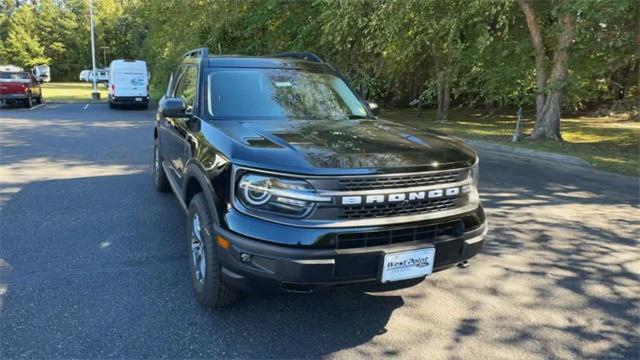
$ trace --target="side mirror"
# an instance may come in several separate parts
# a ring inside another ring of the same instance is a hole
[[[191,116],[186,113],[186,104],[182,98],[171,98],[163,97],[159,103],[159,111],[163,116],[173,118],[185,118]]]
[[[379,111],[379,105],[376,103],[372,101],[367,101],[365,102],[368,108],[374,115],[378,115]]]

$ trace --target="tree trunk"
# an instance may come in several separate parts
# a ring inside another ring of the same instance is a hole
[[[531,138],[535,139],[543,137],[560,141],[562,141],[560,129],[561,103],[562,93],[567,72],[567,66],[569,55],[569,48],[573,39],[574,19],[569,15],[563,15],[559,20],[562,30],[558,37],[557,47],[554,53],[553,65],[549,81],[548,89],[540,123],[536,123],[534,130],[531,135]]]
[[[535,53],[536,77],[536,127],[538,127],[542,120],[543,110],[545,102],[545,93],[544,88],[546,80],[546,72],[545,67],[546,57],[544,45],[542,39],[541,32],[534,9],[527,0],[517,0],[524,14],[531,37]]]
[[[447,121],[450,103],[450,87],[449,82],[445,75],[443,71],[439,69],[437,76],[437,122],[445,122]]]
[[[443,86],[443,95],[441,111],[439,112],[438,117],[439,122],[445,122],[448,120],[448,116],[450,105],[450,96],[451,94],[449,81],[445,79],[445,82]]]
[[[542,120],[538,126],[537,124],[530,137],[533,139],[544,138],[552,139],[558,141],[562,141],[562,138],[560,128],[561,90],[554,90],[547,96],[542,116]]]

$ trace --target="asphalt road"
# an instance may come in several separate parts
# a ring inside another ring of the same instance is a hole
[[[364,293],[348,290],[312,295],[246,296],[235,306],[218,311],[204,310],[193,298],[189,282],[184,215],[174,197],[153,191],[151,172],[153,111],[110,110],[101,104],[48,104],[35,109],[0,109],[0,358],[305,358],[310,357],[347,358],[394,357],[424,359],[472,359],[639,358],[640,274],[638,180],[513,159],[501,155],[481,154],[481,189],[492,226],[485,252],[474,259],[470,267],[437,273],[415,288],[386,293]]]

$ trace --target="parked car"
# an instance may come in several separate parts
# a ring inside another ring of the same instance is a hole
[[[89,77],[91,73],[91,70],[82,70],[79,75],[79,79],[80,81],[84,81],[88,82],[89,81]]]
[[[139,107],[148,108],[149,101],[148,80],[149,75],[145,61],[140,60],[113,60],[110,65],[108,102],[111,109],[120,105],[134,105]]]
[[[29,108],[36,104],[42,103],[43,99],[40,84],[31,73],[22,71],[23,72],[6,72],[2,71],[0,74],[0,101],[4,104],[13,104],[20,103]]]
[[[97,76],[96,81],[98,83],[108,83],[109,79],[109,74],[110,70],[109,68],[106,68],[102,69],[96,69]],[[93,72],[91,72],[89,76],[89,80],[88,81],[92,82],[93,80]]]
[[[387,290],[415,285],[434,272],[458,265],[466,267],[466,261],[481,251],[487,231],[485,216],[478,193],[478,158],[474,150],[454,137],[404,126],[378,118],[375,104],[360,99],[337,70],[312,53],[285,53],[263,57],[209,56],[207,48],[189,51],[174,72],[165,95],[160,102],[154,130],[154,185],[159,192],[173,190],[187,216],[186,237],[190,275],[196,298],[205,306],[216,307],[231,304],[239,290],[277,289],[292,292],[310,292],[335,286],[359,286],[363,289]]]
[[[50,67],[45,64],[41,64],[43,65],[38,65],[34,67],[33,67],[31,71],[33,76],[40,82],[50,82],[51,78],[50,73]]]
[[[96,81],[98,83],[107,83],[109,80],[109,70],[110,69],[107,68],[103,69],[96,69],[97,76]],[[84,70],[80,72],[79,79],[80,81],[93,82],[94,75],[93,70]]]

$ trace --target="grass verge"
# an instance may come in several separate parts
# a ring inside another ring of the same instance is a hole
[[[549,140],[528,140],[525,135],[517,144],[510,141],[517,121],[517,115],[486,115],[476,111],[455,110],[450,113],[449,122],[441,123],[435,121],[435,111],[424,111],[420,117],[415,109],[383,110],[381,117],[418,128],[438,130],[458,137],[496,142],[502,144],[581,157],[597,168],[629,175],[640,176],[640,123],[625,115],[597,117],[573,115],[563,117],[561,124],[564,142],[560,143]],[[534,114],[524,114],[521,133],[528,134],[534,127]]]
[[[70,82],[68,83],[45,83],[41,85],[44,99],[51,102],[83,102],[106,101],[107,97],[107,89],[104,84],[98,84],[98,91],[100,92],[101,100],[92,100],[92,83],[76,82]]]

